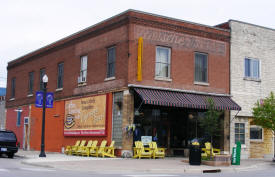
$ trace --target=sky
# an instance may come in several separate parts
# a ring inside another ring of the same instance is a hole
[[[133,9],[183,20],[212,26],[225,22],[232,19],[246,22],[275,29],[274,16],[275,18],[275,0],[168,0],[77,0],[0,0],[0,87],[6,87],[7,71],[7,63],[24,55],[70,35],[129,9]]]

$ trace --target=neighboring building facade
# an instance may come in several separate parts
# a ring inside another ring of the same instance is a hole
[[[229,72],[230,73],[229,47],[230,34],[228,30],[197,24],[132,10],[125,12],[84,30],[10,62],[8,66],[7,103],[7,127],[16,130],[23,143],[23,148],[39,150],[40,146],[42,109],[35,107],[35,92],[42,89],[41,82],[42,76],[46,73],[49,79],[48,91],[54,92],[54,107],[46,109],[46,136],[45,145],[46,151],[61,151],[67,144],[72,144],[78,139],[96,139],[100,141],[104,139],[116,141],[117,154],[131,153],[133,141],[144,139],[157,141],[159,145],[168,148],[168,153],[176,155],[184,152],[192,139],[202,136],[203,132],[197,126],[199,118],[203,117],[208,107],[207,100],[210,98],[214,100],[216,109],[222,110],[221,120],[223,120],[221,136],[216,138],[215,145],[225,151],[229,151],[229,138],[230,110],[238,110],[242,109],[230,98]],[[22,120],[23,124],[19,124]]]
[[[6,115],[5,100],[5,96],[0,96],[0,129],[5,129],[6,125]]]
[[[5,127],[6,123],[6,113],[5,102],[6,88],[0,88],[0,129],[5,129],[6,125]]]
[[[271,91],[275,92],[275,49],[275,30],[259,26],[238,21],[231,20],[227,23],[219,25],[231,30],[231,50],[230,54],[231,58],[230,60],[231,86],[230,90],[234,100],[243,108],[240,112],[234,111],[231,112],[231,149],[237,140],[242,143],[242,158],[270,158],[274,156],[274,141],[272,132],[252,124],[252,109],[258,101],[268,96]]]

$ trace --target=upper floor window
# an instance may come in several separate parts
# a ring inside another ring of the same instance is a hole
[[[235,143],[239,141],[241,144],[245,144],[245,123],[235,123]]]
[[[40,90],[43,90],[44,85],[43,84],[43,79],[42,81],[44,74],[45,76],[45,69],[40,69],[40,77],[39,81],[40,85]]]
[[[245,58],[245,76],[246,78],[259,79],[260,77],[260,64],[258,59],[253,59]]]
[[[33,94],[33,88],[34,76],[34,72],[29,72],[29,77],[28,90],[28,94]]]
[[[11,98],[15,98],[15,91],[16,83],[16,79],[14,76],[11,81]]]
[[[57,84],[57,88],[63,88],[63,79],[64,67],[64,63],[59,63],[58,65],[58,69]]]
[[[207,54],[199,53],[195,53],[195,81],[198,82],[202,82],[207,83],[208,81],[208,56]]]
[[[115,47],[111,47],[107,49],[107,78],[114,77],[115,77],[115,69],[116,53],[116,49]]]
[[[85,56],[81,56],[80,60],[81,60],[80,75],[78,83],[79,81],[79,83],[86,82],[87,74],[87,63],[88,57],[86,54]]]
[[[170,78],[170,66],[171,50],[170,48],[157,46],[156,49],[156,67],[155,76],[159,78]]]

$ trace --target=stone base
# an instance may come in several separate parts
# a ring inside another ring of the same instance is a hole
[[[229,155],[217,155],[213,158],[215,159],[211,161],[203,160],[202,163],[203,165],[214,166],[230,166],[231,164],[231,156]]]

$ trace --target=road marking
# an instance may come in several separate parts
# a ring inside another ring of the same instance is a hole
[[[9,170],[5,169],[0,169],[0,172],[9,172]]]
[[[178,175],[163,174],[143,174],[137,175],[139,174],[135,174],[133,175],[125,175],[123,176],[134,177],[167,177],[176,176],[180,176]]]
[[[20,168],[21,170],[32,171],[38,171],[47,172],[56,171],[54,170],[48,169],[40,168]]]

